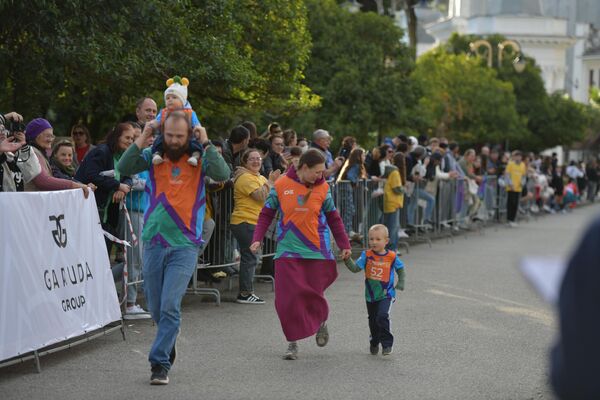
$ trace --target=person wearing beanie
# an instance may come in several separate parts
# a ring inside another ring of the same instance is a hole
[[[187,163],[196,167],[203,151],[202,145],[194,138],[199,137],[198,129],[202,129],[199,119],[187,99],[189,80],[183,77],[176,76],[167,80],[166,84],[167,88],[164,93],[165,107],[159,111],[155,124],[160,126],[160,132],[163,133],[165,119],[168,114],[174,111],[179,111],[184,112],[194,132],[189,143],[189,148],[188,152],[190,156]],[[163,162],[162,136],[158,136],[155,141],[152,148],[153,157],[152,162],[157,165]]]
[[[52,191],[81,188],[84,192],[85,199],[88,197],[90,187],[81,183],[65,179],[57,178],[53,176],[52,170],[48,154],[51,150],[54,137],[52,125],[46,119],[40,118],[36,118],[29,122],[26,127],[25,132],[26,139],[40,163],[41,171],[33,180],[25,185],[25,191]]]

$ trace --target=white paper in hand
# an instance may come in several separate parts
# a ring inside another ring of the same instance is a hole
[[[561,284],[566,270],[567,264],[564,259],[555,258],[531,257],[527,257],[521,260],[520,267],[521,271],[527,279],[544,300],[552,304],[557,304],[559,296]]]

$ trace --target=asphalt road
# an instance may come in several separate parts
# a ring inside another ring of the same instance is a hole
[[[403,258],[407,267],[406,290],[401,294],[392,311],[393,331],[396,338],[394,355],[387,357],[371,356],[368,351],[368,331],[361,276],[352,274],[340,265],[340,277],[328,291],[331,310],[329,324],[331,338],[327,348],[318,348],[312,338],[300,342],[300,359],[286,362],[280,358],[287,347],[273,307],[273,295],[268,284],[257,284],[257,293],[267,300],[267,305],[240,305],[225,301],[220,307],[196,297],[185,297],[182,330],[178,343],[178,359],[170,374],[171,383],[164,387],[150,387],[147,354],[156,328],[147,320],[128,325],[128,340],[124,342],[117,332],[69,350],[42,358],[42,374],[37,374],[31,362],[0,369],[0,398],[5,399],[257,399],[369,399],[380,398],[427,399],[553,399],[548,383],[548,350],[555,337],[556,323],[553,309],[538,297],[517,269],[517,261],[524,255],[568,256],[587,223],[600,209],[595,206],[581,208],[570,214],[544,217],[512,229],[503,226],[455,238],[453,243],[438,239],[430,249],[427,245],[413,246]]]

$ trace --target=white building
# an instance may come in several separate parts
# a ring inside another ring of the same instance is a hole
[[[482,35],[501,34],[520,43],[523,53],[534,58],[541,69],[546,89],[550,93],[557,91],[565,91],[579,102],[587,102],[590,85],[598,86],[600,79],[600,37],[597,29],[600,25],[600,0],[449,0],[447,15],[436,21],[425,25],[426,31],[434,37],[436,45],[445,42],[452,33]]]

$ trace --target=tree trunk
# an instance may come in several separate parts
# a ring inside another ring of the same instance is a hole
[[[409,45],[412,50],[412,55],[416,60],[417,35],[417,17],[414,8],[418,2],[418,0],[405,0],[405,13],[406,11],[408,29]]]

